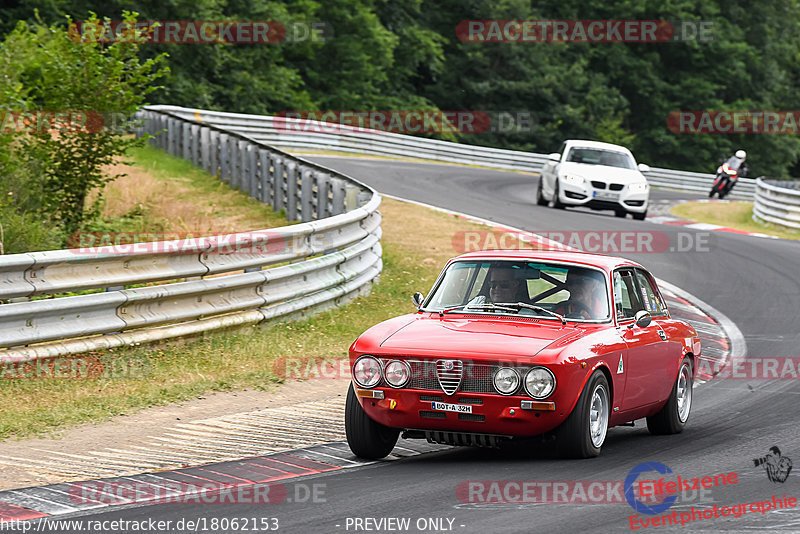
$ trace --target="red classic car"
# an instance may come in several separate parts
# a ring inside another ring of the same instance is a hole
[[[348,445],[356,456],[374,459],[389,455],[402,431],[404,437],[456,445],[499,446],[504,440],[554,434],[565,457],[597,457],[609,428],[646,417],[648,429],[655,434],[681,433],[689,417],[696,358],[700,356],[700,342],[693,327],[671,317],[653,277],[640,264],[621,258],[585,253],[528,251],[484,251],[465,254],[449,261],[426,299],[419,292],[413,296],[419,311],[379,323],[362,334],[350,347],[352,382],[347,396],[345,422]]]

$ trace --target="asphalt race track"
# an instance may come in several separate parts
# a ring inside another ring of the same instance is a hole
[[[184,505],[168,504],[114,509],[80,519],[173,520],[205,518],[279,518],[279,532],[304,533],[329,532],[451,532],[475,533],[514,532],[631,532],[630,516],[636,513],[623,496],[614,502],[599,504],[517,502],[513,495],[504,503],[467,502],[458,491],[468,481],[586,482],[623,480],[641,462],[660,462],[685,479],[735,472],[738,482],[704,492],[688,491],[666,513],[727,506],[786,497],[800,498],[800,470],[793,471],[784,482],[770,482],[763,466],[755,467],[753,459],[764,456],[773,445],[786,457],[800,462],[800,382],[791,379],[773,380],[714,380],[696,389],[689,426],[681,435],[651,436],[643,423],[611,429],[601,455],[596,459],[577,461],[560,460],[544,446],[521,454],[488,450],[450,449],[323,473],[286,483],[287,495],[300,495],[309,484],[324,484],[324,498],[269,505]],[[625,254],[649,268],[657,276],[693,294],[734,320],[746,338],[748,358],[800,356],[797,305],[800,301],[800,243],[684,228],[614,217],[612,212],[557,210],[534,205],[538,177],[466,167],[312,156],[315,161],[344,172],[377,188],[381,193],[439,206],[531,231],[657,231],[666,233],[672,241],[698,239],[708,245],[685,252]],[[645,531],[735,531],[762,532],[768,529],[800,532],[800,507],[759,512],[757,507],[742,516],[694,520],[683,526],[652,526]],[[702,196],[654,190],[652,200],[698,198]],[[410,518],[408,526],[385,521],[390,518]],[[242,531],[220,526],[215,531]],[[657,517],[639,513],[639,519]]]

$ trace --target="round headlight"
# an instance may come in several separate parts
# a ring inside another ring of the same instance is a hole
[[[554,390],[556,386],[556,381],[554,375],[550,370],[543,367],[534,367],[526,374],[525,381],[525,388],[528,394],[533,398],[542,399],[548,397]]]
[[[406,362],[398,360],[393,360],[387,364],[384,370],[384,375],[385,379],[390,386],[396,388],[402,387],[408,382],[410,375],[410,367]]]
[[[504,395],[509,395],[513,393],[518,389],[520,381],[518,373],[513,368],[500,368],[495,372],[493,380],[495,389],[500,393]]]
[[[371,356],[362,356],[354,363],[353,370],[353,377],[357,385],[366,388],[370,388],[374,387],[380,382],[381,376],[381,366],[377,359]]]

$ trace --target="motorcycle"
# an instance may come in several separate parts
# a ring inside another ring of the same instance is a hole
[[[728,195],[736,183],[739,177],[744,177],[746,174],[746,165],[744,165],[744,159],[734,155],[718,167],[715,180],[709,193],[709,198],[713,198],[716,193],[721,200]]]

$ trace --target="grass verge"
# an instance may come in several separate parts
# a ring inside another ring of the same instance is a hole
[[[126,237],[138,240],[138,233],[145,241],[153,241],[145,234],[183,232],[199,235],[213,233],[232,233],[288,225],[284,213],[276,213],[269,207],[243,193],[232,189],[218,178],[195,166],[190,162],[149,146],[132,150],[133,167],[118,164],[108,171],[127,174],[106,185],[101,220],[86,225],[85,231],[98,232],[118,232],[132,234]]]
[[[767,234],[786,239],[800,239],[800,231],[789,230],[770,223],[757,222],[752,219],[753,202],[732,201],[730,202],[710,202],[706,203],[694,202],[681,203],[671,209],[671,213],[682,218],[698,222],[719,225],[743,231]]]

